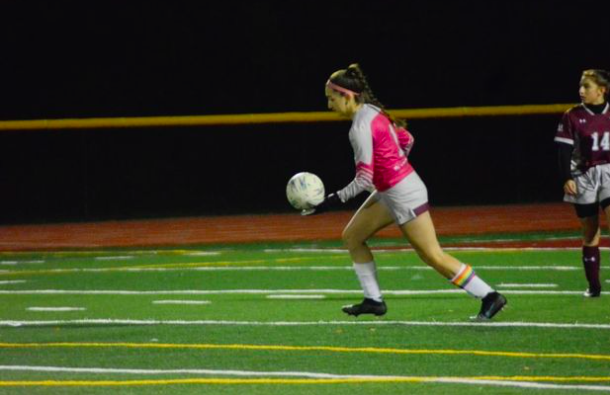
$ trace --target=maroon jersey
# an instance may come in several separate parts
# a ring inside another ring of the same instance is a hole
[[[561,143],[568,144],[573,146],[572,160],[572,171],[577,171],[584,172],[589,168],[601,164],[610,163],[610,103],[605,106],[601,114],[595,114],[583,104],[578,105],[565,112],[559,125],[555,139],[556,142]]]

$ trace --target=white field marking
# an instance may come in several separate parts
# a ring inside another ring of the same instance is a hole
[[[174,304],[193,305],[204,305],[211,304],[211,301],[205,300],[156,300],[151,303],[156,304]]]
[[[507,283],[501,283],[496,285],[496,287],[503,288],[556,288],[559,286],[556,284],[545,284],[535,283],[529,284]]]
[[[10,265],[12,266],[24,264],[42,264],[46,262],[43,260],[16,261],[12,260],[14,261],[3,260],[5,261],[0,261],[0,265]]]
[[[75,319],[73,320],[0,320],[0,326],[10,326],[15,327],[28,326],[77,325],[123,325],[146,326],[172,325],[179,326],[257,326],[262,327],[266,326],[285,327],[314,326],[341,326],[345,325],[364,326],[410,326],[433,327],[489,327],[504,328],[508,327],[556,329],[597,329],[610,330],[610,324],[555,323],[531,322],[477,322],[473,321],[465,322],[414,321],[385,321],[381,320],[361,321],[271,321],[264,322],[258,321],[189,320],[161,320],[145,319],[141,320],[127,319]]]
[[[205,252],[200,250],[169,249],[165,249],[161,250],[134,250],[120,251],[132,255],[183,255],[195,252]],[[60,251],[50,250],[48,251],[38,251],[38,253],[43,254],[47,256],[58,257],[85,256],[98,256],[103,254],[106,252],[97,250],[83,251]],[[31,254],[28,252],[22,252],[8,251],[6,252],[0,252],[0,256],[10,255]],[[12,242],[7,243],[0,241],[0,245],[16,244]],[[47,245],[52,247],[53,243],[43,244],[40,245]],[[20,243],[19,245],[26,245],[29,243]]]
[[[0,285],[16,284],[20,284],[28,282],[25,280],[7,280],[5,281],[0,281]]]
[[[209,290],[96,290],[69,290],[48,289],[44,290],[0,290],[0,295],[228,295],[260,295],[283,294],[309,294],[362,295],[362,290],[320,289],[281,289],[277,290],[261,289]],[[438,290],[384,290],[384,294],[389,295],[423,295],[446,294],[464,294],[464,291],[457,289],[440,289]],[[521,290],[505,290],[504,294],[525,295],[575,295],[582,296],[582,291]],[[602,294],[610,294],[609,292],[602,292]]]
[[[173,251],[172,253],[173,255],[188,256],[217,256],[222,254],[217,251]],[[127,255],[123,256],[102,256],[94,258],[96,260],[124,260],[133,259],[136,257],[133,255]],[[161,254],[161,251],[152,251],[150,255],[157,255]],[[140,253],[134,252],[138,255],[143,255]]]
[[[221,255],[221,253],[216,251],[207,252],[205,251],[192,251],[194,252],[185,253],[181,255],[188,256],[216,256]]]
[[[82,311],[86,310],[85,308],[81,307],[29,307],[25,310],[32,311],[53,312],[58,312],[77,311]]]
[[[443,250],[449,251],[460,252],[516,252],[525,251],[531,252],[568,251],[581,251],[583,247],[443,247]],[[600,247],[600,250],[606,251],[610,251],[610,247]],[[404,249],[405,252],[410,251],[414,251],[411,249]],[[385,252],[390,252],[393,250],[382,251]],[[374,252],[378,252],[377,251],[373,249]]]
[[[344,270],[353,271],[353,266],[243,266],[219,267],[208,266],[202,267],[179,269],[170,269],[174,270],[215,271],[346,271]],[[534,271],[538,270],[545,271],[579,271],[583,268],[576,266],[562,266],[558,265],[554,266],[478,266],[472,267],[476,270],[499,270]],[[403,270],[426,271],[434,270],[428,266],[389,266],[377,265],[377,271],[394,271]],[[606,268],[610,269],[610,266]]]
[[[605,392],[610,392],[610,386],[586,385],[556,384],[529,382],[503,381],[495,380],[483,380],[456,378],[453,377],[449,378],[439,378],[430,382],[460,384],[483,385],[524,388],[541,389],[579,390]]]
[[[211,266],[206,266],[204,267],[196,267],[191,269],[194,271],[353,271],[353,266],[242,266],[238,267],[234,266],[219,266],[215,267]],[[392,267],[388,270],[399,270],[401,267]]]
[[[107,272],[162,272],[185,271],[308,271],[306,270],[315,271],[338,271],[353,270],[353,266],[202,266],[200,267],[142,267],[92,268],[49,269],[38,273],[30,271],[23,273],[27,275],[61,273],[85,273],[90,272],[94,273]],[[576,266],[557,266],[478,266],[474,267],[475,270],[522,271],[579,271],[583,268]],[[384,271],[409,270],[432,270],[432,268],[423,265],[421,266],[378,266],[377,270]],[[23,274],[18,271],[0,270],[0,273]],[[600,269],[610,269],[610,266],[605,266]]]
[[[395,378],[400,376],[383,376],[361,375],[340,375],[324,373],[302,372],[283,371],[277,372],[253,371],[223,370],[201,369],[129,369],[107,368],[91,368],[69,367],[41,366],[0,365],[0,371],[25,371],[48,372],[77,373],[92,373],[107,374],[111,373],[118,374],[134,374],[153,375],[176,374],[211,375],[232,376],[257,377],[296,377],[319,378]]]
[[[443,242],[445,243],[452,243],[456,244],[463,243],[483,243],[516,242],[542,242],[546,241],[569,240],[580,240],[582,236],[578,236],[541,236],[538,238],[527,239],[517,238],[499,238],[495,239],[472,237],[468,237],[462,238],[458,240],[448,241]],[[385,245],[396,246],[397,244],[396,242],[389,241],[384,243],[384,242],[378,240],[377,244],[381,245]],[[399,244],[397,245],[405,245],[403,244]]]
[[[289,248],[287,249],[264,249],[263,252],[268,253],[343,253],[347,253],[347,249],[335,248],[330,248],[326,249],[322,248]]]
[[[271,299],[323,299],[327,296],[323,295],[291,295],[280,294],[276,295],[267,295],[266,298]]]
[[[0,365],[0,371],[17,371],[67,373],[117,374],[157,375],[178,374],[207,375],[249,377],[283,377],[321,379],[347,379],[385,382],[395,380],[399,380],[419,382],[482,385],[523,388],[546,389],[569,389],[599,391],[610,392],[610,386],[592,385],[557,384],[541,383],[535,381],[536,377],[531,377],[532,381],[493,380],[487,379],[452,377],[418,376],[360,375],[341,375],[328,373],[312,372],[282,371],[277,372],[269,371],[214,370],[210,369],[129,369],[107,368],[83,368],[71,367]]]
[[[582,247],[443,247],[443,250],[459,252],[462,251],[477,251],[486,252],[484,251],[501,252],[528,251],[539,251],[543,252],[548,251],[581,251]],[[263,252],[272,253],[289,253],[293,252],[298,253],[348,253],[346,249],[331,248],[327,249],[321,248],[305,248],[301,249],[267,249]],[[394,248],[372,247],[372,251],[375,253],[393,253],[414,252],[414,249],[409,247],[403,248]],[[610,247],[600,247],[600,250],[606,251],[610,251]]]
[[[94,260],[101,260],[99,261],[106,260],[129,260],[135,258],[132,256],[102,256],[100,257],[95,257]]]

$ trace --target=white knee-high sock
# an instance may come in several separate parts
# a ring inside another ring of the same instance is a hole
[[[472,296],[479,299],[483,298],[493,290],[490,286],[477,276],[471,266],[463,264],[458,272],[450,281],[455,285],[463,289]]]
[[[374,261],[373,262],[363,263],[354,263],[353,266],[359,281],[364,294],[364,297],[370,299],[380,302],[382,301],[382,297],[380,289],[378,282],[376,270],[376,265]]]

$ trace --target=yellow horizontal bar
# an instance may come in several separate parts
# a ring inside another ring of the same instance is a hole
[[[566,103],[562,104],[530,105],[495,106],[475,107],[432,108],[430,109],[414,109],[390,110],[389,112],[398,118],[412,119],[431,118],[460,117],[489,116],[537,115],[562,113],[576,104],[574,103]]]
[[[346,120],[334,112],[288,112],[282,113],[182,116],[133,117],[111,118],[25,120],[0,121],[0,131],[15,130],[54,130],[77,129],[121,128],[156,127],[185,126],[198,126],[285,123],[328,122]],[[532,115],[561,113],[575,105],[571,104],[525,105],[505,106],[467,107],[388,110],[391,114],[399,118],[412,119],[459,117],[524,115]]]
[[[610,355],[596,354],[519,352],[505,351],[434,349],[407,349],[364,347],[311,346],[269,345],[234,344],[173,343],[116,343],[74,342],[23,343],[10,343],[0,342],[0,349],[5,348],[11,349],[24,348],[99,348],[154,349],[184,349],[205,350],[212,349],[231,350],[280,351],[319,351],[339,353],[367,353],[390,354],[405,354],[409,355],[416,354],[459,355],[491,356],[521,358],[539,358],[584,359],[610,361]]]

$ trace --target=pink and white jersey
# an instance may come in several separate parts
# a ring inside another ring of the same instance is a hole
[[[403,128],[398,128],[383,114],[379,108],[365,103],[355,115],[349,134],[349,138],[353,149],[356,168],[356,174],[354,180],[344,188],[338,192],[340,199],[344,202],[354,197],[365,190],[371,191],[375,189],[382,192],[394,186],[412,172],[413,168],[406,158],[414,142],[413,136]]]
[[[582,103],[572,108],[565,112],[559,125],[555,139],[556,142],[574,146],[572,157],[572,171],[585,171],[589,168],[601,164],[610,163],[610,104],[607,104],[601,114],[595,114]]]

